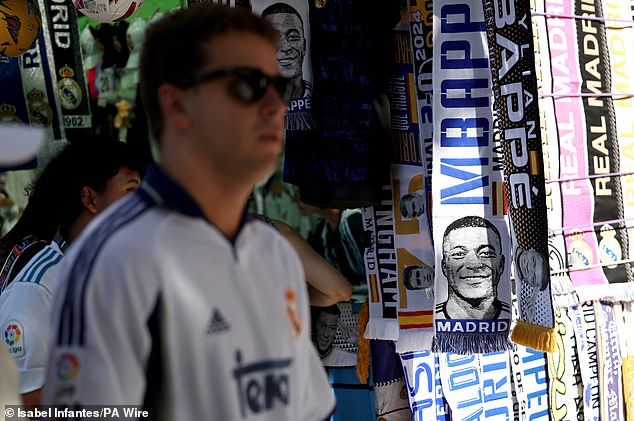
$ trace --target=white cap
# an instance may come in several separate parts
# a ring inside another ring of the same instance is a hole
[[[145,36],[146,26],[146,21],[141,18],[135,18],[128,28],[126,34],[127,43],[130,53],[126,64],[126,68],[135,69],[139,67],[140,53]]]
[[[37,152],[42,145],[45,137],[45,132],[43,128],[29,126],[7,125],[0,125],[0,166],[18,165],[23,164],[34,158]]]

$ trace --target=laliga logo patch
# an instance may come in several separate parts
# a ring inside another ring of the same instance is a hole
[[[56,366],[56,373],[58,380],[64,382],[68,382],[74,380],[77,376],[79,369],[79,363],[78,359],[74,354],[68,353],[64,353],[58,358]]]
[[[8,347],[9,352],[15,357],[19,357],[24,356],[25,352],[24,343],[24,330],[20,322],[16,320],[10,320],[6,326],[4,330],[3,338],[5,343]]]
[[[297,310],[297,304],[296,295],[295,291],[291,288],[287,288],[285,292],[285,298],[287,302],[287,314],[289,321],[291,332],[294,338],[298,338],[301,332],[302,328],[302,323],[301,319]]]

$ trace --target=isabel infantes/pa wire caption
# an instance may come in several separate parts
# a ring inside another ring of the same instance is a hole
[[[4,408],[4,421],[53,420],[87,420],[85,419],[107,421],[114,420],[123,421],[128,420],[130,421],[148,419],[150,415],[148,410],[144,410],[138,406],[123,406],[119,405],[107,406],[86,406],[80,407],[42,406],[27,409],[22,406],[14,405],[6,405]]]

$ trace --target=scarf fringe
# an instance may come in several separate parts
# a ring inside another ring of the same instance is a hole
[[[580,301],[578,294],[574,291],[571,293],[556,295],[553,293],[552,299],[553,297],[553,303],[556,308],[568,308],[574,306],[579,305]]]
[[[634,301],[634,282],[625,282],[621,283],[613,283],[609,284],[608,290],[611,296],[600,299],[603,301],[613,302],[620,301]]]
[[[620,301],[629,302],[634,301],[634,282],[626,282],[622,283],[601,284],[591,285],[584,285],[577,288],[577,292],[580,302],[599,300],[609,302],[615,302]]]
[[[575,290],[573,283],[567,276],[552,276],[550,287],[554,306],[557,308],[569,307],[580,304],[579,297]]]
[[[538,351],[547,352],[555,352],[557,348],[555,336],[555,329],[528,323],[521,320],[517,320],[511,334],[511,340],[516,343]]]
[[[499,332],[501,333],[477,334],[447,333],[437,333],[433,340],[432,349],[433,352],[450,352],[464,355],[468,354],[498,352],[512,349],[512,345],[508,338],[508,332]]]
[[[399,328],[398,321],[394,320],[374,319],[370,318],[370,319],[365,330],[364,337],[368,339],[372,339],[391,340],[396,341],[399,337]]]
[[[431,349],[433,340],[433,328],[424,329],[415,329],[403,331],[400,332],[396,346],[396,352],[400,354],[407,352],[412,352]]]
[[[287,113],[285,118],[286,130],[291,131],[305,131],[313,129],[315,125],[314,118],[311,111],[307,110],[308,111],[304,111],[289,113]]]

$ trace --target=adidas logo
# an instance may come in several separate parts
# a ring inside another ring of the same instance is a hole
[[[214,335],[230,329],[230,326],[226,320],[222,315],[218,309],[214,309],[212,315],[211,319],[208,326],[207,333],[209,335]]]

